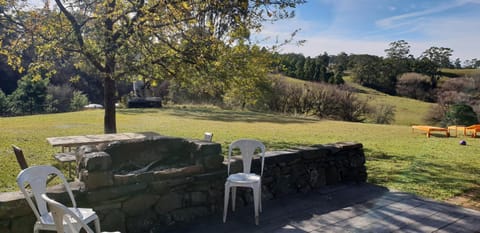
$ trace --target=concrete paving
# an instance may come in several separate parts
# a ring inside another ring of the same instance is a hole
[[[239,208],[234,212],[229,209],[226,223],[223,223],[221,214],[199,219],[191,224],[187,224],[170,229],[163,229],[162,232],[175,233],[215,233],[219,232],[238,233],[242,232],[257,233],[300,233],[339,232],[436,232],[441,233],[480,232],[480,212],[445,203],[422,198],[407,193],[390,191],[385,188],[369,184],[352,184],[325,188],[306,194],[296,194],[275,200],[263,201],[263,211],[260,216],[260,225],[256,226],[254,222],[253,204]]]

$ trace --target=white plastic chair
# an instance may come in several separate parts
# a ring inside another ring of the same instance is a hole
[[[71,201],[73,207],[68,208],[79,215],[83,222],[89,223],[94,221],[96,230],[97,233],[100,233],[100,226],[99,219],[95,212],[89,208],[77,208],[75,199],[64,175],[55,167],[43,165],[44,166],[34,166],[26,168],[19,173],[17,177],[17,184],[24,195],[26,200],[36,216],[37,220],[34,226],[34,233],[38,233],[40,230],[53,231],[57,230],[51,214],[48,212],[46,203],[41,195],[46,193],[46,185],[49,175],[56,175],[61,179]],[[30,186],[36,203],[36,206],[26,188],[26,183]]]
[[[236,187],[243,187],[252,188],[253,194],[255,217],[255,222],[257,226],[259,223],[259,214],[262,210],[261,199],[261,177],[263,174],[264,162],[265,148],[264,144],[259,141],[250,139],[241,139],[231,143],[229,147],[227,167],[228,167],[228,176],[225,185],[223,222],[226,222],[226,218],[228,209],[230,188],[232,191],[232,211],[235,211]],[[243,168],[243,173],[238,173],[230,174],[230,165],[232,150],[239,147],[242,156]],[[254,153],[257,148],[259,148],[261,152],[261,171],[259,175],[251,173],[251,165]]]
[[[49,198],[46,194],[42,194],[41,196],[44,201],[46,201],[51,212],[56,228],[57,233],[79,233],[82,228],[88,233],[94,233],[94,232],[80,216],[79,218],[79,212],[74,209],[73,210],[56,201]],[[101,233],[106,233],[105,231]]]

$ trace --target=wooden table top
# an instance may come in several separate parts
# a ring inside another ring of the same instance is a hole
[[[75,147],[83,145],[104,143],[117,141],[141,140],[153,136],[158,136],[159,134],[152,132],[143,132],[139,133],[126,133],[106,134],[86,135],[74,136],[52,137],[47,138],[48,143],[55,147],[61,146],[64,147]]]

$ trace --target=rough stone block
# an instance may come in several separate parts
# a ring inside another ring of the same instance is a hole
[[[104,231],[115,231],[126,232],[126,228],[125,221],[126,218],[124,213],[119,210],[112,210],[105,214],[105,216],[100,220],[101,224],[101,229]]]
[[[9,192],[7,193],[0,193],[0,219],[5,219],[28,215],[33,215],[33,213],[27,202],[24,197],[24,195],[20,192]]]
[[[201,158],[221,155],[221,144],[212,142],[198,141],[192,141],[192,143],[195,149],[194,148],[193,155],[195,160]]]
[[[135,183],[137,182],[137,179],[135,174],[127,174],[123,175],[119,174],[114,174],[113,176],[113,180],[115,185],[125,185]]]
[[[130,167],[132,163],[141,167],[145,166],[153,161],[159,161],[162,165],[167,166],[185,163],[192,164],[195,162],[191,160],[191,143],[182,138],[162,136],[157,136],[146,140],[134,142],[125,141],[112,143],[107,146],[104,151],[110,155],[112,159],[112,165],[115,170],[121,170],[126,167]]]
[[[190,207],[192,208],[188,208],[176,210],[171,213],[172,219],[176,222],[190,222],[196,219],[197,217],[204,216],[208,215],[210,213],[208,208],[206,207]]]
[[[339,183],[340,177],[337,168],[333,166],[330,166],[326,168],[325,172],[326,184],[329,185],[334,185]]]
[[[95,152],[91,153],[87,153],[82,156],[80,160],[80,168],[82,168],[86,169],[90,172],[111,170],[112,162],[110,155],[104,152]]]
[[[190,176],[196,174],[202,173],[204,170],[203,166],[199,165],[195,165],[191,166],[176,168],[171,168],[159,171],[155,171],[153,172],[153,176],[154,180],[160,180],[179,177],[185,177]]]
[[[163,180],[161,181],[157,181],[150,183],[150,187],[151,187],[153,193],[158,194],[162,194],[166,193],[170,191],[170,182],[167,180]]]
[[[10,220],[0,220],[0,232],[9,233],[11,233],[10,228],[10,222],[11,224]]]
[[[184,196],[182,193],[178,193],[172,192],[160,197],[155,206],[155,209],[156,213],[160,214],[164,214],[176,209],[183,207],[183,204]]]
[[[33,232],[33,226],[36,220],[36,219],[32,211],[32,215],[28,215],[21,217],[13,219],[11,223],[11,232],[14,233]]]
[[[207,203],[208,197],[207,193],[203,192],[194,192],[190,193],[190,204],[194,206],[201,205],[205,205]]]
[[[140,215],[133,217],[129,217],[126,219],[127,231],[129,233],[141,233],[150,232],[150,228],[151,230],[155,225],[157,221],[157,217],[153,211],[146,211],[141,215]]]
[[[97,189],[102,187],[111,186],[114,184],[112,171],[106,171],[90,172],[86,170],[83,170],[80,174],[80,180],[85,183],[85,188],[88,190],[92,190]]]
[[[159,196],[148,194],[141,194],[133,197],[124,202],[123,205],[122,209],[124,213],[125,213],[129,216],[133,216],[138,215],[145,211],[145,210],[149,209],[156,203],[159,198]]]
[[[217,156],[210,156],[204,157],[201,163],[205,168],[206,170],[210,170],[217,169],[223,167],[223,165],[224,157],[220,155],[215,155]]]
[[[90,190],[87,194],[87,198],[88,202],[93,203],[119,198],[123,196],[126,196],[143,191],[147,188],[147,184],[137,183],[138,184],[134,184],[119,186],[109,187],[91,191]]]

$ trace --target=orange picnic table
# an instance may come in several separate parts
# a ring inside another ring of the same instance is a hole
[[[471,132],[471,137],[475,138],[478,132],[480,132],[480,124],[475,124],[477,125],[472,125],[464,128],[464,136],[467,136],[468,132]]]
[[[425,132],[427,137],[430,137],[431,133],[434,132],[445,132],[446,137],[449,137],[450,135],[449,130],[446,128],[438,127],[423,125],[415,125],[413,126],[412,127],[412,131],[413,133],[415,129],[418,130]]]

